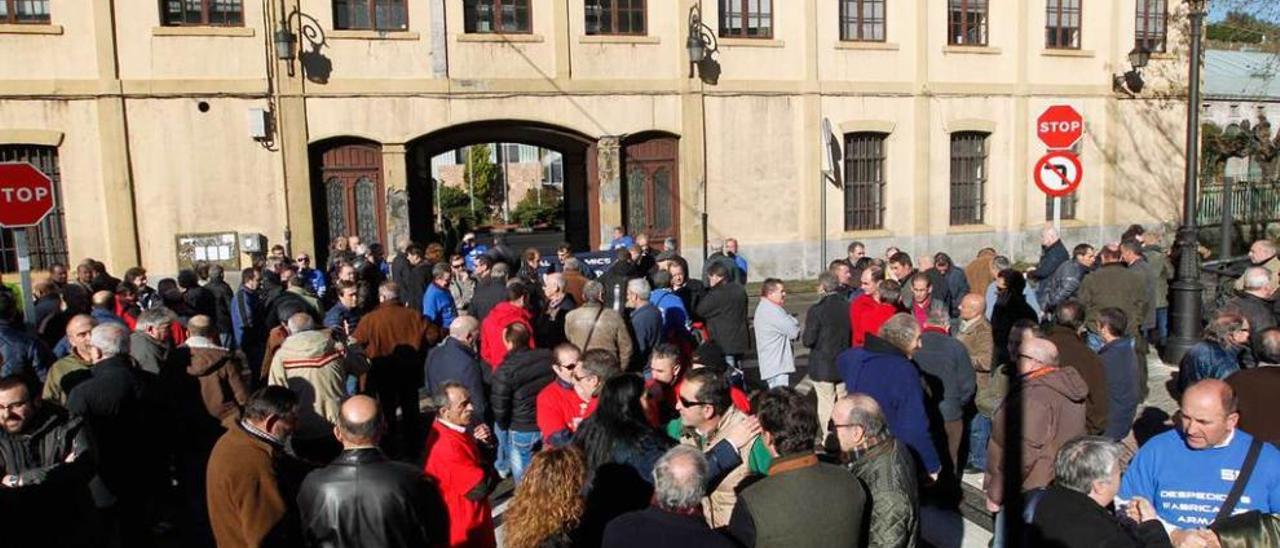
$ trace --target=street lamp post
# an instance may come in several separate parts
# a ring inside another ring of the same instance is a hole
[[[1166,346],[1164,358],[1166,362],[1178,363],[1189,348],[1199,340],[1202,322],[1201,314],[1203,286],[1200,281],[1200,272],[1197,218],[1199,146],[1199,129],[1201,38],[1205,9],[1205,0],[1188,0],[1190,27],[1190,53],[1189,86],[1187,109],[1186,156],[1182,226],[1178,230],[1174,246],[1178,255],[1178,260],[1175,279],[1170,285],[1170,337]]]

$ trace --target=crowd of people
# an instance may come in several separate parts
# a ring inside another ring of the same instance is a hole
[[[895,247],[876,257],[855,241],[816,278],[817,302],[796,315],[783,280],[762,279],[753,311],[748,296],[748,262],[733,239],[712,241],[702,276],[693,275],[672,240],[651,247],[646,237],[615,229],[612,266],[596,275],[565,244],[545,262],[537,248],[515,253],[499,236],[487,247],[468,234],[456,249],[401,241],[389,260],[380,244],[336,237],[319,266],[278,246],[243,271],[234,290],[219,265],[199,265],[150,286],[146,270],[135,266],[118,279],[90,258],[71,271],[57,264],[34,286],[32,318],[12,290],[0,292],[0,544],[18,546],[154,546],[172,538],[184,546],[453,546],[526,548],[564,546],[917,546],[921,541],[921,505],[959,506],[964,474],[981,474],[987,509],[995,514],[997,546],[1261,546],[1280,536],[1280,421],[1280,340],[1275,295],[1280,264],[1273,241],[1255,242],[1237,294],[1211,313],[1203,341],[1188,351],[1171,386],[1181,405],[1167,432],[1147,436],[1132,428],[1148,395],[1148,360],[1167,340],[1167,290],[1173,267],[1158,232],[1134,224],[1113,244],[1067,246],[1046,226],[1039,261],[1024,267],[988,247],[963,267],[944,252],[916,258]],[[491,495],[506,480],[515,488],[497,531]],[[808,348],[807,360],[796,360],[796,343]],[[752,357],[760,376],[745,374]]]

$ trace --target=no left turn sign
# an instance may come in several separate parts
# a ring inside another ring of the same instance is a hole
[[[1051,151],[1042,157],[1037,163],[1033,171],[1035,183],[1047,196],[1062,197],[1070,194],[1076,190],[1082,179],[1082,165],[1077,155],[1068,151]]]

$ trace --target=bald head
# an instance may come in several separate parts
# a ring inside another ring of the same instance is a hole
[[[193,337],[209,337],[212,323],[208,316],[202,315],[197,315],[192,317],[188,320],[187,327],[188,334]]]
[[[1030,372],[1046,367],[1057,367],[1059,358],[1058,351],[1055,344],[1047,340],[1034,337],[1027,337],[1021,342],[1020,351],[1019,368],[1021,372]]]
[[[349,398],[341,405],[338,423],[335,427],[335,436],[343,445],[345,449],[376,446],[381,436],[383,428],[381,412],[377,401],[370,397],[362,395],[357,395]]]
[[[463,315],[454,319],[449,328],[450,336],[458,340],[465,342],[470,342],[470,340],[475,334],[479,327],[479,321],[473,316],[467,315]]]
[[[1217,411],[1224,415],[1235,412],[1237,408],[1236,396],[1231,386],[1221,379],[1207,379],[1198,382],[1186,389],[1181,399],[1181,404],[1184,408],[1190,406],[1198,406]]]
[[[1226,442],[1238,424],[1237,400],[1234,391],[1226,382],[1216,379],[1201,380],[1185,390],[1180,403],[1179,425],[1184,442],[1193,450],[1200,450],[1219,446]]]
[[[112,292],[103,290],[93,293],[92,298],[92,306],[96,308],[100,308],[104,309],[109,308],[113,305],[114,299],[114,295]]]
[[[986,306],[986,300],[984,295],[975,293],[969,293],[962,298],[960,306],[960,317],[964,320],[972,320],[984,314]]]

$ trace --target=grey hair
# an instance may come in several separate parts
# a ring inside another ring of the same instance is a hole
[[[1001,271],[1006,270],[1012,267],[1012,263],[1008,257],[1000,255],[993,258],[992,260],[992,264],[994,268]]]
[[[710,240],[708,244],[711,251],[714,252],[719,251],[723,251],[725,243],[724,239],[718,238]]]
[[[1059,451],[1054,462],[1055,484],[1087,495],[1092,489],[1093,481],[1108,481],[1118,463],[1122,453],[1122,445],[1101,436],[1082,436],[1067,442]]]
[[[839,283],[835,276],[828,271],[825,271],[818,275],[818,285],[820,286],[820,290],[825,293],[832,293],[837,290]]]
[[[1247,269],[1243,276],[1243,285],[1245,290],[1255,290],[1262,289],[1270,282],[1271,274],[1267,268],[1254,266]]]
[[[938,301],[934,301],[931,305],[927,312],[927,324],[938,327],[948,327],[950,323],[950,309],[945,303]]]
[[[669,511],[683,511],[699,507],[705,492],[705,484],[708,473],[708,463],[700,450],[688,445],[678,445],[669,450],[658,459],[653,469],[654,489],[654,502],[658,508]]]
[[[432,395],[432,405],[437,409],[445,409],[449,407],[450,402],[448,393],[450,389],[460,389],[470,393],[466,386],[459,382],[454,380],[446,380],[438,386]]]
[[[308,313],[298,313],[288,317],[286,328],[290,335],[296,334],[312,330],[316,327],[314,320]]]
[[[563,269],[566,271],[570,271],[581,272],[582,269],[580,261],[576,258],[570,257],[563,262]]]
[[[585,300],[589,302],[602,303],[603,301],[604,286],[599,281],[592,280],[584,284],[583,295]]]
[[[104,323],[94,327],[91,332],[90,344],[101,352],[104,357],[110,357],[118,355],[128,355],[130,348],[130,339],[127,329],[122,324],[114,323]]]
[[[210,266],[208,272],[209,279],[215,281],[224,281],[225,272],[224,268],[220,265],[214,264]]]
[[[152,327],[160,327],[169,324],[173,319],[171,312],[166,307],[157,307],[142,311],[137,318],[135,325],[135,331],[143,332]]]
[[[564,290],[566,286],[566,283],[561,273],[553,273],[545,274],[543,281],[544,285],[555,288],[559,290]]]
[[[479,328],[479,321],[474,316],[463,314],[454,319],[449,326],[449,332],[450,336],[456,339],[462,339]]]
[[[646,280],[642,278],[635,278],[628,281],[627,286],[627,291],[635,294],[641,299],[645,301],[649,299],[651,292],[650,286]]]
[[[911,314],[899,313],[893,316],[882,325],[877,336],[904,352],[910,354],[913,349],[912,347],[920,331],[919,325]]]
[[[508,278],[510,272],[510,267],[504,262],[495,262],[490,269],[489,277],[504,280]]]
[[[851,403],[850,409],[846,418],[846,423],[862,427],[866,436],[878,438],[883,437],[887,430],[886,419],[881,408],[876,400],[870,396],[860,393],[854,393],[841,398]]]

